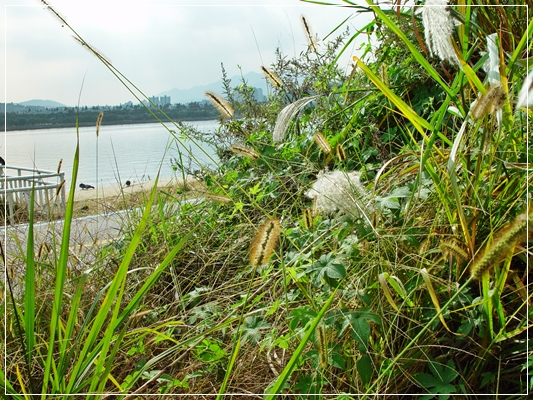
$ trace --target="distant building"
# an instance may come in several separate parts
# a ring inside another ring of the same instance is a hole
[[[16,103],[10,102],[12,103],[0,103],[1,112],[3,113],[5,108],[6,113],[23,113],[28,112],[28,108],[26,106],[20,105]]]
[[[160,106],[159,101],[159,97],[155,96],[153,96],[149,98],[150,101],[152,106],[156,106],[158,107]]]
[[[263,90],[260,88],[253,87],[253,93],[252,97],[258,102],[263,102],[267,100],[266,96],[263,94]],[[242,95],[238,94],[234,98],[238,101],[243,101],[244,99]]]
[[[149,107],[153,107],[155,106],[159,107],[163,107],[167,106],[171,104],[171,97],[169,96],[163,96],[159,97],[157,96],[148,97],[150,101],[144,100],[143,99],[142,103]]]
[[[160,106],[162,107],[167,106],[171,104],[171,97],[169,96],[161,96],[159,99]]]

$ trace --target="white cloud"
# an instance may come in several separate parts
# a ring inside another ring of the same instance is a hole
[[[208,83],[221,78],[220,62],[223,62],[230,76],[239,72],[237,65],[241,66],[244,73],[253,70],[258,71],[261,63],[268,65],[274,61],[274,50],[279,46],[288,57],[299,53],[306,47],[306,40],[300,25],[299,16],[304,13],[321,38],[353,11],[333,7],[307,5],[296,0],[263,1],[250,5],[250,1],[232,1],[233,6],[224,6],[222,1],[206,1],[199,7],[197,1],[158,1],[154,4],[145,0],[56,0],[50,2],[79,34],[107,58],[126,76],[148,95],[175,88],[185,88]],[[116,104],[133,99],[104,65],[72,39],[72,33],[36,2],[28,0],[0,0],[13,6],[6,7],[6,100],[16,102],[37,98],[54,100],[70,105],[76,104],[84,76],[82,104]]]

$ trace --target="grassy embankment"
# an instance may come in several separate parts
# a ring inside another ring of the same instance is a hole
[[[218,143],[220,160],[217,170],[206,171],[204,202],[183,205],[169,213],[163,205],[183,199],[184,193],[162,196],[153,188],[138,219],[126,225],[124,238],[103,248],[94,264],[75,269],[68,255],[68,236],[58,239],[53,253],[37,258],[31,246],[21,259],[28,273],[18,281],[25,286],[25,297],[8,299],[6,319],[7,372],[2,383],[11,394],[33,393],[112,393],[121,398],[178,393],[267,393],[267,399],[283,393],[349,398],[345,393],[450,395],[507,394],[505,398],[520,398],[532,385],[525,372],[531,369],[526,331],[531,324],[531,297],[527,277],[531,248],[526,227],[533,219],[528,207],[527,124],[532,115],[520,99],[531,81],[524,82],[532,28],[522,7],[466,7],[461,3],[448,9],[423,8],[422,15],[369,8],[376,18],[360,31],[317,43],[305,21],[310,47],[292,60],[279,55],[276,65],[263,69],[274,89],[268,104],[256,104],[245,84],[235,89],[226,81],[226,98],[210,94],[222,115],[220,129],[208,137],[178,124],[171,134]],[[375,34],[378,47],[367,46],[348,77],[336,67],[336,57],[358,34]],[[138,89],[102,58],[102,62],[139,96]],[[73,211],[73,190],[67,207],[66,230]],[[233,118],[235,108],[244,116],[240,121]]]

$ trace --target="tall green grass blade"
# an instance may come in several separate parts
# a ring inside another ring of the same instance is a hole
[[[19,400],[23,400],[27,398],[25,397],[20,395],[18,391],[14,389],[11,383],[5,379],[5,373],[3,369],[3,364],[1,369],[0,367],[0,389],[3,389],[3,394],[10,397],[8,398],[10,399]]]
[[[522,36],[518,44],[514,50],[507,64],[506,75],[509,75],[509,73],[513,68],[515,64],[518,61],[526,46],[530,45],[533,34],[533,23],[530,21],[528,25],[528,29]],[[529,66],[531,69],[531,64]]]
[[[422,336],[433,324],[450,306],[455,300],[471,282],[473,278],[469,278],[450,298],[443,306],[420,330],[409,342],[407,345],[402,346],[402,348],[398,353],[387,365],[380,373],[380,376],[368,387],[367,392],[369,394],[375,393],[376,388],[380,385],[382,380],[389,379],[391,370],[396,367],[399,360],[409,351],[413,348]]]
[[[166,270],[185,244],[195,232],[198,226],[198,225],[190,230],[174,247],[165,257],[163,260],[154,271],[146,280],[142,287],[137,292],[133,297],[115,322],[115,329],[123,323],[138,307],[142,299],[148,291],[158,280],[162,273]]]
[[[473,69],[461,58],[459,58],[461,66],[461,69],[468,81],[470,85],[473,89],[477,89],[482,94],[486,93],[486,89],[483,84],[477,76]]]
[[[71,393],[78,379],[79,375],[82,371],[87,371],[92,361],[86,359],[88,354],[94,346],[104,326],[105,321],[109,318],[109,312],[114,302],[115,305],[110,321],[102,339],[102,347],[100,350],[100,358],[97,364],[95,372],[95,378],[91,383],[90,391],[94,391],[99,383],[98,375],[103,372],[103,367],[105,359],[113,333],[114,323],[117,319],[125,284],[128,268],[137,247],[139,243],[151,211],[151,206],[157,190],[158,177],[156,179],[152,189],[142,216],[120,265],[102,302],[86,340],[75,365],[67,387],[67,392]]]
[[[466,128],[469,122],[467,115],[455,139],[449,156],[447,168],[448,174],[449,175],[452,192],[454,196],[456,209],[458,214],[464,237],[471,254],[474,254],[474,244],[472,240],[465,214],[464,213],[463,204],[457,180],[456,167],[456,159],[458,154],[462,139],[466,131]]]
[[[120,349],[123,344],[123,339],[129,324],[127,323],[123,325],[121,330],[118,335],[113,337],[114,344],[111,349],[110,354],[105,359],[105,368],[101,375],[100,379],[101,381],[98,393],[104,393],[105,389],[105,385],[108,379],[112,381],[116,385],[116,381],[110,374],[110,373],[114,365],[115,358]],[[100,396],[95,397],[100,399]],[[96,379],[92,380],[95,381]]]
[[[426,59],[410,41],[401,29],[387,16],[383,10],[371,0],[366,0],[370,7],[392,32],[393,32],[404,42],[415,59],[429,74],[451,98],[455,100],[456,96],[454,92],[440,77],[438,73]]]
[[[392,103],[396,105],[401,112],[415,127],[424,138],[426,142],[430,141],[429,137],[426,134],[425,129],[432,131],[434,130],[433,126],[423,118],[421,117],[407,104],[394,93],[390,89],[381,79],[374,74],[372,70],[365,65],[358,57],[354,56],[354,61],[356,61],[358,67],[362,69],[368,77],[383,93]],[[418,148],[419,146],[417,142],[410,132],[409,133],[414,145]]]
[[[491,341],[494,337],[494,332],[493,309],[493,304],[491,292],[490,274],[491,273],[487,270],[483,272],[481,282],[482,286],[482,290],[484,301],[485,315],[486,313],[487,329],[485,335],[489,337]]]
[[[269,389],[269,393],[265,397],[266,400],[271,400],[277,398],[277,396],[283,388],[296,365],[304,349],[318,325],[331,305],[338,289],[334,289],[318,314],[309,325],[307,331],[285,367],[275,382],[273,386]]]
[[[74,329],[79,317],[79,309],[85,283],[87,279],[87,274],[83,273],[80,277],[73,297],[70,306],[70,311],[66,326],[64,335],[65,339],[62,348],[60,361],[58,367],[58,374],[62,377],[64,377],[68,368],[71,364],[72,357],[74,353],[75,349],[78,345],[78,341],[76,337],[74,337]],[[71,345],[72,349],[67,349],[67,344]],[[64,378],[61,383],[64,385]]]
[[[51,373],[51,370],[58,371],[54,359],[54,353],[56,349],[56,334],[60,348],[60,359],[64,357],[67,344],[61,341],[61,333],[59,328],[58,330],[62,304],[62,300],[68,262],[71,224],[73,216],[75,188],[79,164],[79,135],[78,116],[76,116],[76,147],[73,161],[72,174],[72,181],[66,206],[59,259],[56,265],[55,275],[56,279],[52,312],[50,323],[50,334],[48,346],[48,352],[46,357],[42,389],[42,399],[45,400],[45,395],[49,390],[48,386],[51,378],[53,384],[52,388],[52,392],[60,392],[60,381],[64,378]]]
[[[227,385],[237,358],[239,354],[241,344],[241,340],[242,332],[241,326],[238,327],[239,331],[235,338],[233,347],[229,362],[226,368],[226,372],[222,383],[220,387],[217,395],[216,400],[220,400],[224,398],[225,393]],[[242,318],[241,321],[242,324]]]
[[[36,389],[34,385],[34,381],[31,373],[34,348],[35,344],[35,263],[34,240],[34,212],[35,192],[33,183],[30,198],[30,206],[28,232],[27,244],[26,261],[25,286],[24,297],[24,317],[25,321],[24,325],[26,349],[26,360],[28,373],[28,377],[32,393],[36,393]]]

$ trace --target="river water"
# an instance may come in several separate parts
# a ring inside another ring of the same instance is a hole
[[[205,144],[196,145],[189,140],[180,144],[176,142],[166,129],[158,123],[147,124],[101,126],[98,138],[94,127],[84,127],[79,129],[80,143],[80,158],[77,182],[100,187],[125,183],[127,179],[133,183],[155,179],[159,170],[161,178],[181,177],[181,172],[173,170],[173,160],[180,160],[180,151],[184,165],[190,150],[196,159],[192,164],[192,169],[199,169],[203,166],[213,165],[214,151],[211,147]],[[76,144],[76,128],[53,128],[49,129],[18,131],[10,131],[5,134],[5,142],[0,144],[0,154],[5,154],[6,165],[53,171],[57,171],[59,161],[63,159],[61,170],[65,175],[68,185],[71,180],[73,161]],[[203,132],[215,131],[218,126],[218,121],[197,121],[187,123]]]

